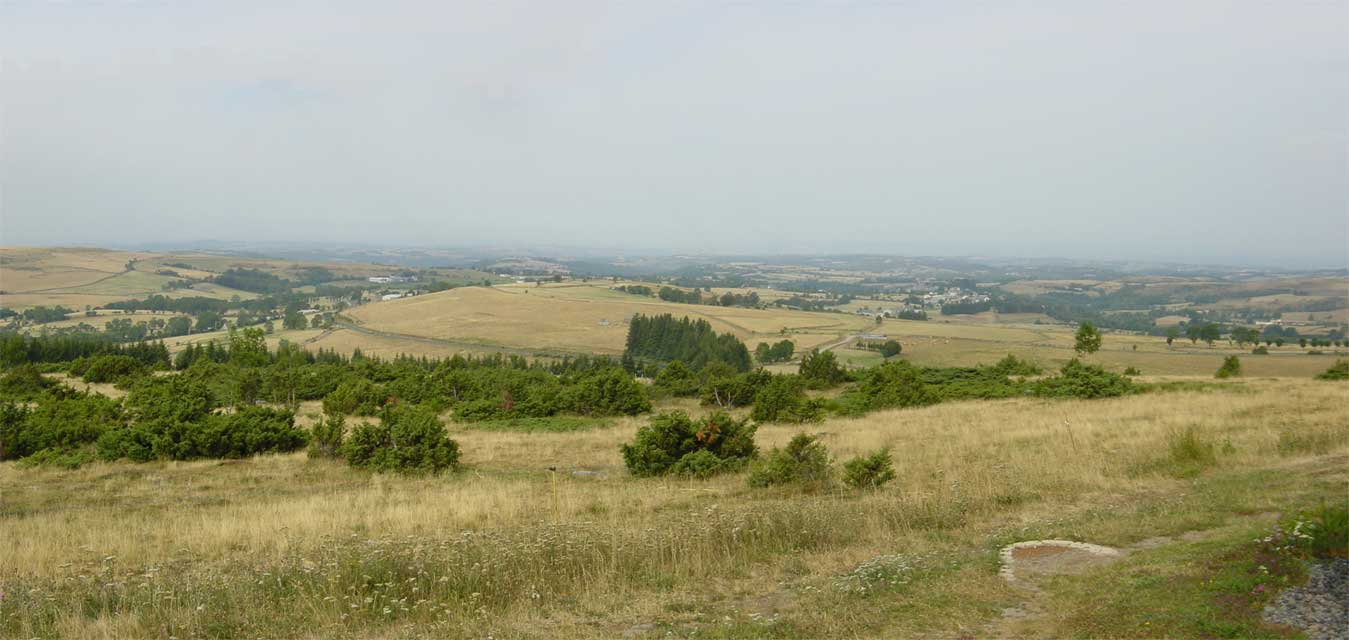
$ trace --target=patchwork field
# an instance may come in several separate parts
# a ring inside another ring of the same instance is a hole
[[[1349,467],[1349,429],[1343,419],[1349,386],[1324,382],[1251,380],[1212,389],[1094,401],[1015,400],[960,403],[829,421],[814,427],[837,459],[890,445],[899,477],[878,491],[829,490],[821,493],[750,489],[741,473],[704,480],[636,480],[625,475],[618,449],[645,419],[615,419],[571,433],[501,432],[454,426],[466,469],[439,478],[372,475],[297,454],[228,462],[93,464],[72,472],[0,464],[2,505],[0,636],[85,638],[154,636],[611,638],[698,637],[895,637],[1088,636],[1141,637],[1202,635],[1222,598],[1236,597],[1213,585],[1225,565],[1196,560],[1241,553],[1277,519],[1327,500],[1342,500]],[[1010,542],[1046,538],[1082,540],[1124,550],[1119,564],[1042,582],[1039,595],[1015,588],[998,576],[997,550]],[[769,425],[759,430],[760,447],[782,445],[802,427]],[[1225,621],[1240,635],[1277,633],[1244,613]],[[1176,445],[1183,432],[1212,454],[1193,459]],[[1111,606],[1108,617],[1090,614],[1103,599]],[[1146,580],[1160,571],[1176,576],[1172,581]],[[1004,618],[1007,609],[1031,612]]]
[[[298,281],[308,277],[315,268],[327,270],[337,285],[367,285],[365,278],[375,275],[392,275],[402,271],[400,267],[351,262],[299,262],[287,260],[192,253],[164,254],[83,248],[56,248],[0,247],[0,307],[19,310],[39,306],[63,306],[74,309],[99,308],[109,303],[158,295],[174,298],[198,296],[226,300],[236,297],[246,301],[260,296],[255,293],[234,289],[209,282],[195,282],[188,288],[165,289],[165,285],[187,279],[204,280],[230,269],[255,269],[284,278]],[[494,275],[473,269],[435,268],[422,272],[429,279],[461,283],[501,280]],[[313,293],[313,285],[299,289]]]
[[[128,261],[146,257],[151,254],[134,253],[97,249],[70,248],[0,247],[0,289],[8,293],[32,293],[91,285],[99,281],[125,272]]]

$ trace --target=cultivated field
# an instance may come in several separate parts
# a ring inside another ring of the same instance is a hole
[[[94,464],[73,472],[0,465],[0,581],[0,636],[86,638],[163,636],[576,638],[649,637],[917,637],[1203,635],[1219,604],[1205,588],[1223,565],[1209,560],[1243,550],[1281,514],[1342,497],[1349,477],[1349,427],[1344,418],[1349,386],[1308,380],[1248,380],[1204,389],[1092,401],[1015,400],[955,403],[811,425],[838,459],[889,445],[899,477],[880,491],[751,490],[740,473],[708,480],[635,480],[625,474],[617,448],[646,418],[600,421],[591,429],[568,433],[517,433],[451,427],[463,450],[465,469],[439,478],[372,475],[297,454],[228,462]],[[1127,553],[1116,565],[1044,582],[1039,595],[1013,588],[998,577],[997,549],[1013,541],[1044,538],[1074,539],[1118,547]],[[760,446],[781,445],[802,427],[770,425],[759,430]],[[1187,432],[1208,455],[1191,456],[1178,444]],[[1003,618],[1004,608],[1041,613]]]

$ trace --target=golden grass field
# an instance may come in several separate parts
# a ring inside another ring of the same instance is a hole
[[[439,478],[372,475],[297,454],[234,461],[91,465],[72,472],[0,464],[0,576],[10,600],[0,600],[0,627],[22,637],[104,638],[153,636],[570,638],[741,637],[1030,637],[1187,635],[1187,626],[1169,629],[1156,601],[1114,601],[1104,630],[1087,614],[1095,604],[1079,597],[1096,573],[1044,586],[1064,615],[1003,621],[998,613],[1026,598],[997,577],[996,549],[1022,539],[1069,538],[1125,548],[1166,535],[1168,543],[1131,553],[1123,563],[1140,574],[1208,571],[1205,564],[1175,563],[1174,554],[1203,554],[1215,544],[1244,544],[1277,517],[1321,500],[1342,500],[1349,473],[1348,385],[1308,380],[1258,379],[1223,384],[1212,389],[1089,401],[1010,400],[946,404],[812,424],[837,459],[891,446],[899,478],[876,492],[751,490],[740,473],[708,480],[635,480],[624,474],[618,448],[646,418],[622,418],[592,430],[568,433],[489,432],[453,425],[465,468]],[[894,556],[915,567],[894,584],[873,585],[871,593],[842,588],[859,563]],[[1212,460],[1193,469],[1169,452],[1184,429],[1217,452]],[[803,427],[766,424],[758,433],[761,448],[782,444]],[[1177,583],[1144,583],[1164,603]],[[22,592],[34,608],[18,610],[12,600]]]
[[[734,333],[750,346],[787,338],[796,343],[798,352],[834,344],[860,332],[885,334],[902,342],[904,358],[918,364],[937,366],[971,366],[993,362],[1010,353],[1054,368],[1074,357],[1073,326],[1033,323],[1038,314],[982,314],[975,316],[935,316],[929,321],[886,320],[878,327],[871,318],[847,314],[771,309],[747,309],[670,303],[613,291],[608,284],[563,283],[539,287],[523,285],[461,288],[439,293],[365,305],[346,313],[363,328],[388,334],[378,337],[338,330],[314,344],[344,350],[359,346],[364,352],[388,355],[404,353],[429,355],[500,348],[530,352],[583,352],[620,354],[627,336],[623,319],[634,313],[653,314],[666,313],[708,320],[716,331]],[[1294,345],[1270,348],[1270,355],[1257,356],[1224,342],[1211,347],[1181,339],[1168,347],[1164,338],[1106,332],[1101,351],[1089,359],[1119,372],[1130,365],[1149,375],[1211,375],[1228,355],[1239,355],[1248,375],[1309,377],[1327,369],[1345,349],[1325,348],[1325,355],[1313,356]],[[858,367],[879,362],[873,353],[844,349],[839,356]],[[414,335],[434,342],[399,338]]]
[[[752,348],[759,342],[791,338],[804,350],[866,328],[870,320],[852,315],[678,304],[614,291],[609,284],[566,283],[543,285],[510,285],[487,288],[468,287],[415,297],[365,305],[346,313],[363,327],[384,332],[491,346],[559,352],[621,353],[627,340],[624,319],[635,313],[650,315],[668,313],[707,320],[716,331],[734,333]]]

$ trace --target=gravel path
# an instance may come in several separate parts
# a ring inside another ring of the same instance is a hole
[[[1296,627],[1305,630],[1310,640],[1340,640],[1349,639],[1349,559],[1336,559],[1312,564],[1308,570],[1308,579],[1305,585],[1284,590],[1264,609],[1263,618],[1268,622]]]

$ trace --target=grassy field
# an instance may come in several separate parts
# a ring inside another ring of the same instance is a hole
[[[38,292],[55,289],[64,289],[89,285],[102,279],[122,273],[129,261],[146,257],[151,254],[114,251],[98,249],[67,248],[0,247],[0,289],[8,293]]]
[[[255,294],[207,283],[197,284],[191,289],[164,290],[164,285],[182,279],[157,273],[165,262],[175,262],[174,257],[157,254],[81,248],[46,248],[0,247],[0,289],[5,292],[0,302],[6,308],[20,309],[41,305],[59,305],[76,309],[97,308],[108,303],[157,294],[172,297],[200,296],[222,299],[238,296],[243,299],[255,298]],[[211,272],[180,269],[176,271],[181,277],[208,278]]]
[[[838,459],[890,445],[899,479],[877,491],[750,490],[741,474],[706,480],[634,480],[624,473],[618,450],[645,418],[616,419],[568,432],[451,427],[463,451],[465,469],[439,478],[371,475],[297,454],[228,462],[96,464],[71,472],[0,464],[0,583],[0,636],[83,638],[160,636],[582,638],[690,636],[732,638],[1071,636],[1214,636],[1208,622],[1222,610],[1206,586],[1229,569],[1215,560],[1238,554],[1279,516],[1325,500],[1342,501],[1349,472],[1349,431],[1343,411],[1349,385],[1285,379],[1225,383],[1213,389],[1090,401],[1007,400],[884,412],[812,426]],[[1128,550],[1121,563],[1045,583],[1038,604],[1046,615],[1003,619],[1003,609],[1032,605],[997,576],[996,549],[1012,541],[1044,538],[1078,539]],[[801,427],[770,425],[759,430],[760,447],[784,444]],[[1175,443],[1187,430],[1209,456],[1189,457]],[[1241,618],[1237,635],[1280,633]]]
[[[887,320],[879,330],[903,343],[903,358],[919,364],[946,366],[970,366],[994,361],[1009,353],[1050,366],[1058,366],[1075,356],[1073,328],[1060,325],[1009,324],[994,325],[957,319],[921,321]],[[1181,339],[1168,347],[1164,338],[1105,332],[1101,350],[1087,359],[1117,371],[1133,366],[1148,375],[1211,375],[1228,355],[1238,355],[1247,375],[1309,377],[1321,372],[1349,351],[1325,347],[1323,355],[1308,355],[1309,350],[1290,345],[1269,348],[1269,355],[1256,355],[1221,341],[1211,347],[1201,342],[1197,344]]]
[[[540,287],[517,285],[490,288],[470,287],[417,297],[365,305],[347,312],[362,328],[386,333],[382,336],[358,335],[343,329],[317,343],[341,350],[356,347],[386,355],[401,353],[443,355],[461,351],[515,350],[524,353],[570,352],[621,353],[627,333],[623,319],[634,313],[663,313],[707,319],[717,331],[734,333],[752,348],[760,342],[792,339],[799,353],[817,346],[831,345],[859,332],[882,333],[903,343],[903,358],[918,364],[941,366],[971,366],[995,361],[1010,353],[1055,368],[1075,356],[1072,326],[1034,323],[1034,314],[936,317],[928,321],[885,320],[879,327],[869,318],[847,314],[770,309],[761,310],[670,303],[613,291],[608,284],[563,283]],[[1132,366],[1149,375],[1211,375],[1228,355],[1240,355],[1247,375],[1309,377],[1327,369],[1345,349],[1326,348],[1320,357],[1295,346],[1271,347],[1269,355],[1258,356],[1221,342],[1212,347],[1181,339],[1168,347],[1164,338],[1106,332],[1102,350],[1089,358],[1118,372]],[[875,353],[842,349],[839,357],[853,366],[868,366],[881,361]]]
[[[775,309],[766,310],[679,304],[613,291],[608,284],[561,283],[542,286],[511,285],[488,288],[470,287],[362,306],[347,313],[362,326],[378,331],[489,346],[560,352],[622,353],[626,338],[625,319],[635,313],[650,315],[666,313],[705,319],[718,331],[734,333],[753,348],[757,343],[791,337],[799,349],[807,349],[866,328],[869,320],[854,315],[817,313]]]
[[[298,279],[311,267],[321,267],[331,272],[336,279],[353,278],[355,283],[364,284],[367,276],[395,274],[402,269],[393,266],[358,263],[312,263],[284,260],[190,253],[165,254],[84,248],[0,247],[0,307],[20,309],[41,305],[60,305],[72,308],[99,307],[108,303],[156,294],[177,297],[197,296],[225,299],[237,296],[243,299],[257,298],[257,294],[208,283],[196,283],[189,289],[165,290],[165,284],[186,278],[205,279],[232,268],[257,269],[285,278]],[[478,282],[493,275],[475,270],[442,268],[430,270],[436,279]]]

